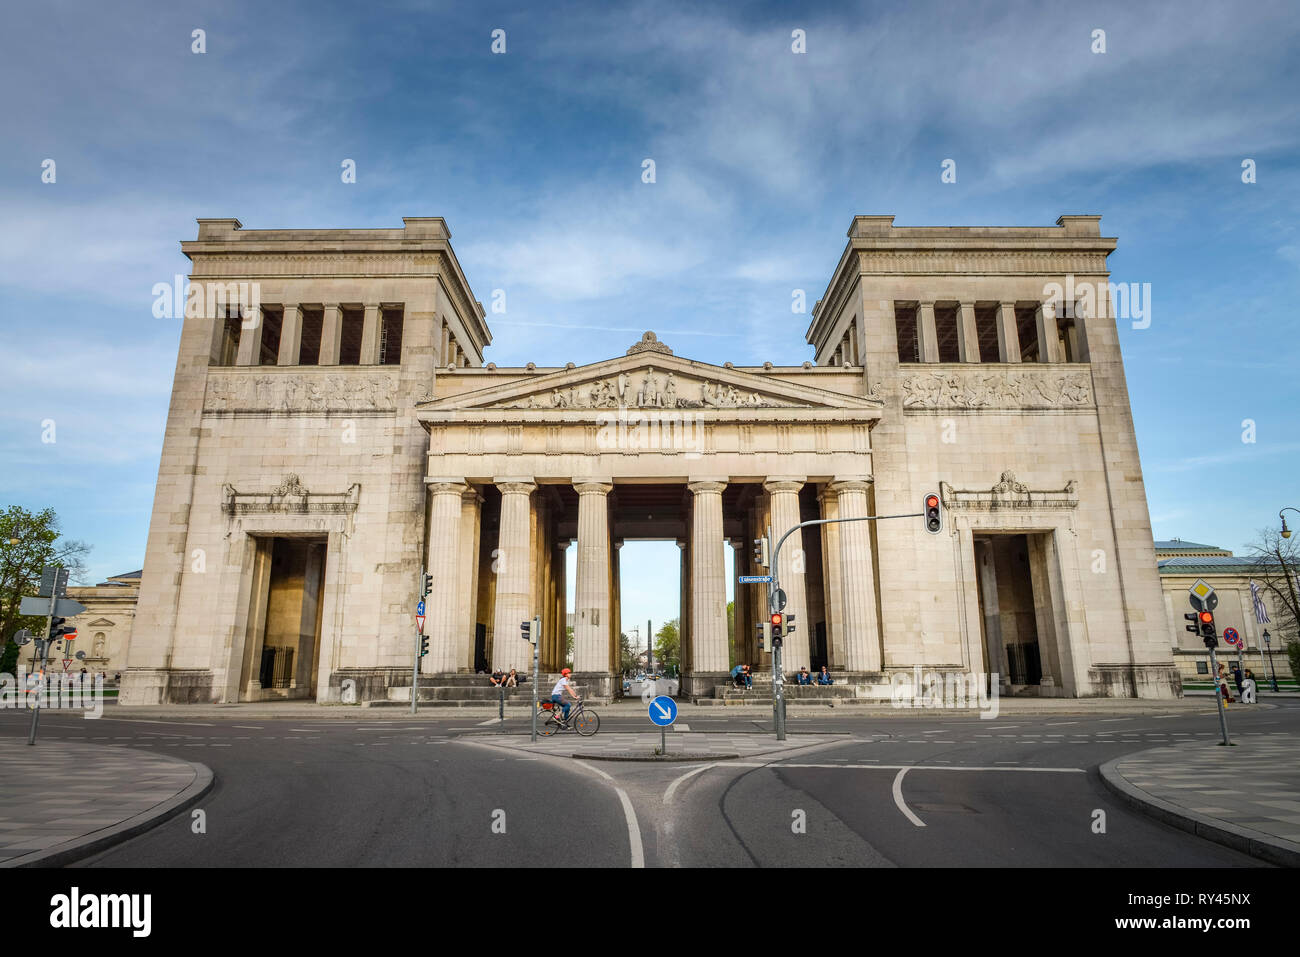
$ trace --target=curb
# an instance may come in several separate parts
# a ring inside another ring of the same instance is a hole
[[[38,851],[0,863],[0,868],[43,867],[62,867],[124,842],[157,826],[191,807],[209,792],[215,784],[215,777],[210,768],[203,764],[175,759],[191,767],[197,776],[189,786],[158,805],[108,828],[64,843],[55,848]]]
[[[739,755],[734,753],[679,755],[675,754],[652,756],[636,755],[631,753],[617,754],[585,754],[575,753],[568,756],[574,759],[598,761],[630,762],[671,763],[684,763],[713,762],[738,759]]]
[[[1300,867],[1300,844],[1218,820],[1160,799],[1132,784],[1116,768],[1120,762],[1158,749],[1150,749],[1110,760],[1098,768],[1103,784],[1124,803],[1136,810],[1171,826],[1277,866]]]

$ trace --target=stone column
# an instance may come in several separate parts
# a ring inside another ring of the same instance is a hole
[[[716,481],[695,481],[687,486],[693,494],[691,541],[692,566],[691,639],[692,694],[726,673],[728,664],[725,600],[725,565],[721,492],[726,488],[725,483]]]
[[[616,673],[620,673],[621,651],[621,591],[620,572],[621,552],[624,542],[616,539],[611,552],[611,608],[609,638],[611,670]]]
[[[844,655],[842,621],[843,617],[842,600],[843,581],[840,538],[841,524],[828,524],[821,526],[823,565],[823,586],[825,594],[824,606],[826,615],[827,655],[833,669],[843,668]],[[829,484],[819,493],[822,519],[833,519],[839,517],[838,495],[830,490]]]
[[[878,673],[882,668],[882,656],[877,625],[874,568],[871,549],[870,530],[867,522],[841,522],[839,528],[841,573],[843,653],[839,656],[843,666],[847,671]],[[870,478],[837,479],[830,487],[837,498],[840,519],[868,516],[867,497],[871,482]]]
[[[918,309],[917,322],[917,329],[920,342],[921,362],[939,362],[939,353],[937,339],[937,332],[933,302],[921,302]]]
[[[958,308],[957,316],[959,361],[965,363],[977,363],[982,361],[980,355],[974,302],[960,302]]]
[[[342,312],[339,304],[325,304],[323,308],[323,315],[319,365],[338,365],[341,351],[342,319]]]
[[[736,664],[745,663],[753,664],[749,644],[752,640],[752,632],[747,626],[747,605],[753,585],[741,585],[738,580],[741,575],[747,574],[746,567],[748,553],[746,540],[742,538],[732,540],[734,574],[737,580],[733,586],[734,590],[731,642],[735,652]]]
[[[680,539],[676,541],[680,551],[680,563],[679,610],[678,625],[679,645],[682,655],[682,669],[684,672],[686,663],[684,640],[685,631],[689,617],[690,587],[690,556],[688,539]],[[653,639],[650,646],[653,647]]]
[[[567,619],[568,615],[567,596],[567,551],[570,543],[568,539],[558,541],[555,545],[556,583],[556,610],[557,630],[546,650],[541,664],[542,670],[559,670],[567,656]]]
[[[611,611],[610,594],[610,544],[607,499],[613,483],[602,481],[585,481],[574,486],[579,495],[574,669],[576,673],[606,675],[611,671],[608,646],[608,630]]]
[[[378,304],[365,304],[360,361],[360,365],[371,365],[378,364],[379,360],[380,326],[380,310]]]
[[[789,674],[810,665],[809,623],[807,613],[805,570],[806,566],[802,530],[797,530],[786,539],[779,556],[778,585],[787,595],[786,615],[795,614],[795,633],[786,639],[783,648],[783,670]],[[770,497],[771,521],[774,536],[771,546],[773,551],[783,535],[801,522],[798,492],[803,487],[803,479],[770,479],[763,484]]]
[[[250,315],[241,321],[241,332],[236,361],[236,365],[245,366],[258,365],[260,361],[261,345],[264,326],[263,322],[265,310],[259,306],[252,306],[249,311]]]
[[[287,303],[283,305],[281,332],[277,361],[279,366],[295,365],[299,364],[302,330],[302,311],[299,305],[295,303]]]
[[[496,484],[501,493],[501,503],[493,632],[492,665],[494,669],[503,669],[531,667],[532,645],[521,637],[520,624],[532,618],[534,611],[529,605],[531,596],[530,573],[530,496],[537,486],[528,480],[498,480]]]
[[[997,322],[999,361],[1006,363],[1016,363],[1021,362],[1020,348],[1014,301],[999,303]]]
[[[1055,302],[1043,302],[1038,304],[1035,315],[1039,346],[1040,362],[1057,362],[1061,361],[1059,345],[1059,332],[1057,327]]]
[[[456,670],[472,672],[474,664],[474,643],[476,634],[479,582],[480,523],[482,495],[475,489],[471,487],[465,490],[461,497],[458,584],[460,604],[457,632]]]
[[[426,620],[423,634],[429,638],[429,654],[421,659],[421,674],[443,674],[457,672],[458,658],[457,635],[461,608],[460,557],[459,550],[462,498],[467,489],[465,483],[455,480],[435,480],[427,485],[431,499],[431,517],[425,566],[433,581],[433,591],[426,599]]]

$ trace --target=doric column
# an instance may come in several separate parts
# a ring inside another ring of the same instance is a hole
[[[824,608],[826,617],[827,655],[832,668],[840,668],[844,657],[842,622],[843,617],[842,602],[843,575],[842,570],[840,536],[841,524],[826,524],[821,527],[823,566],[823,585],[825,596]],[[838,495],[830,490],[829,484],[819,493],[822,519],[834,519],[839,517]]]
[[[685,635],[689,617],[690,597],[690,556],[688,539],[680,539],[676,541],[680,551],[680,576],[678,630],[682,669],[684,671],[687,663],[685,656]],[[653,648],[653,639],[650,644]]]
[[[340,356],[342,328],[342,313],[339,304],[325,304],[323,308],[323,315],[319,365],[338,365]]]
[[[477,627],[477,611],[481,513],[482,495],[471,486],[462,493],[460,515],[459,565],[457,570],[460,604],[456,638],[457,647],[455,665],[457,671],[472,671],[474,666],[474,644]]]
[[[810,625],[807,614],[805,569],[807,565],[801,528],[789,536],[781,547],[778,569],[778,585],[787,595],[786,615],[795,614],[795,633],[787,638],[783,646],[783,670],[788,673],[810,665],[809,634]],[[771,522],[774,537],[771,546],[774,552],[782,536],[800,523],[799,492],[803,484],[803,479],[774,478],[764,482],[764,488],[770,496]]]
[[[610,674],[608,630],[611,611],[610,598],[610,544],[607,497],[612,488],[612,482],[588,481],[574,485],[579,495],[574,661],[574,672]]]
[[[880,672],[882,664],[876,613],[874,571],[868,522],[839,522],[841,574],[843,652],[839,657],[843,667],[850,672]],[[868,515],[867,495],[871,478],[849,478],[835,481],[829,488],[837,497],[839,519],[860,518]]]
[[[248,315],[241,320],[241,329],[240,338],[236,361],[236,365],[245,366],[258,365],[260,361],[261,345],[264,326],[263,322],[265,310],[259,306],[250,306]]]
[[[453,480],[437,480],[427,484],[431,500],[431,514],[425,566],[433,581],[433,592],[425,599],[426,615],[424,634],[429,640],[429,654],[421,660],[422,674],[455,673],[458,663],[458,647],[457,636],[461,607],[460,558],[459,549],[462,503],[462,495],[468,490],[464,482]]]
[[[611,608],[609,638],[611,670],[616,673],[620,672],[621,654],[621,581],[620,577],[622,540],[614,540],[611,555]]]
[[[1055,302],[1042,302],[1037,305],[1035,316],[1039,345],[1039,362],[1057,362],[1062,361],[1059,353],[1059,334],[1056,317]]]
[[[297,303],[285,303],[283,307],[280,340],[277,361],[278,366],[298,365],[300,354],[302,330],[302,309]]]
[[[975,302],[962,302],[958,304],[957,321],[959,361],[965,363],[976,363],[982,361],[979,349],[978,332],[975,315]]]
[[[747,610],[753,585],[741,585],[738,580],[741,575],[747,574],[748,548],[749,543],[743,538],[731,540],[733,552],[733,568],[737,580],[733,587],[732,646],[735,651],[736,664],[745,663],[754,664],[752,648],[753,632],[748,626],[748,614]]]
[[[362,337],[360,361],[360,365],[369,365],[378,364],[379,360],[380,328],[380,310],[378,304],[365,304]]]
[[[693,496],[691,539],[692,569],[691,636],[692,674],[726,673],[728,666],[726,618],[724,541],[721,493],[726,483],[714,481],[697,481],[687,485]]]
[[[544,670],[555,671],[562,667],[567,655],[568,608],[567,603],[567,552],[570,542],[565,539],[555,543],[556,608],[557,628],[545,650],[541,666]]]
[[[939,362],[939,353],[937,339],[937,332],[933,302],[920,302],[918,307],[917,324],[917,330],[920,344],[921,362]]]
[[[532,645],[523,639],[520,630],[521,623],[533,617],[534,609],[530,608],[531,589],[530,582],[530,496],[537,486],[528,480],[498,480],[496,484],[501,493],[501,502],[494,616],[492,662],[493,667],[503,669],[531,667]]]
[[[999,356],[999,361],[1006,363],[1016,363],[1021,362],[1020,346],[1014,301],[1000,303],[998,308],[997,325]]]

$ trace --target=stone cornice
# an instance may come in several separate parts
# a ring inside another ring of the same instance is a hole
[[[984,511],[1041,509],[1075,509],[1078,504],[1077,482],[1071,479],[1063,489],[1035,490],[1017,480],[1013,471],[1008,470],[1003,472],[998,482],[990,490],[957,490],[945,482],[940,482],[940,494],[945,508]]]
[[[317,513],[354,513],[359,502],[360,483],[353,483],[345,492],[327,493],[314,493],[305,488],[296,474],[288,474],[279,487],[267,492],[243,493],[227,482],[223,487],[222,510],[229,515],[256,513],[312,514]]]

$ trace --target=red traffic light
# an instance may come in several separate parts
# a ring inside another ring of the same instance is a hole
[[[1213,622],[1213,613],[1206,611],[1199,612],[1199,619],[1202,623],[1209,624]]]
[[[770,615],[770,623],[774,626],[780,626],[783,622],[783,617],[782,613],[777,612]]]
[[[939,502],[938,497],[932,494],[926,497],[926,508],[934,508],[938,506]]]

